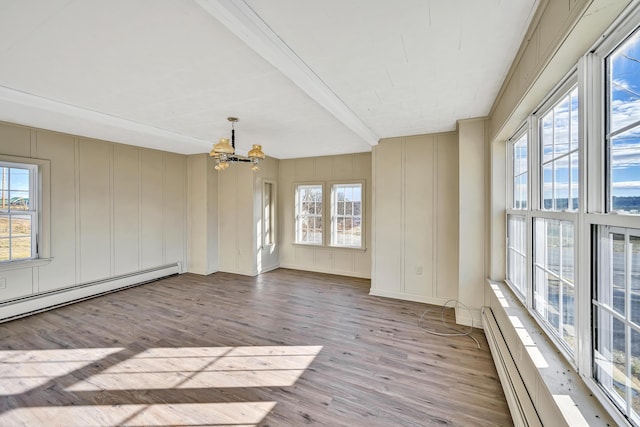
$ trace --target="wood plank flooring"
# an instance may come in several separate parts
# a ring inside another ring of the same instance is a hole
[[[106,426],[113,425],[150,426],[188,425],[195,426],[289,426],[317,425],[338,426],[511,426],[512,422],[483,333],[479,330],[473,331],[481,346],[480,351],[469,337],[444,338],[425,333],[416,323],[428,305],[369,296],[369,280],[281,269],[252,278],[223,273],[206,276],[183,274],[0,325],[0,426]],[[440,309],[427,313],[425,323],[439,322]]]

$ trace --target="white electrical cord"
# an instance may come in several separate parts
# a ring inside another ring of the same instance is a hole
[[[480,349],[480,343],[475,337],[471,335],[474,327],[473,320],[473,316],[471,310],[466,305],[455,299],[449,299],[441,308],[441,320],[445,328],[453,332],[445,332],[447,333],[439,332],[423,327],[422,323],[426,314],[434,310],[432,309],[426,309],[420,317],[418,321],[418,327],[431,334],[444,337],[463,336],[468,336],[477,344],[477,348]],[[459,306],[465,309],[469,312],[469,317],[471,320],[471,325],[467,331],[461,331],[447,324],[445,317],[445,309],[450,308],[458,308]],[[455,302],[455,305],[450,307],[447,305],[451,302]]]

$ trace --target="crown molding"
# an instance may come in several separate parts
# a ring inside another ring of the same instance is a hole
[[[187,136],[181,134],[103,113],[83,108],[16,90],[0,86],[0,121],[4,121],[17,124],[51,130],[81,136],[183,154],[196,154],[206,152],[210,149],[211,142]]]

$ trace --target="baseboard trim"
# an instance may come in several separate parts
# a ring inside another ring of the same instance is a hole
[[[128,274],[80,284],[10,300],[0,303],[0,322],[5,322],[77,302],[120,290],[150,282],[163,277],[181,273],[181,263],[167,265]]]

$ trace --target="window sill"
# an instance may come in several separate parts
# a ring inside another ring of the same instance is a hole
[[[368,248],[364,247],[364,248],[355,247],[335,246],[331,245],[311,244],[299,243],[295,242],[291,244],[295,245],[293,246],[306,247],[333,250],[342,250],[351,251],[366,252]]]
[[[0,263],[0,271],[7,271],[19,269],[23,269],[43,266],[47,265],[51,262],[52,258],[40,258],[36,259],[33,259],[16,261],[12,261],[4,263]]]
[[[582,378],[554,345],[540,326],[506,283],[487,280],[487,294],[490,298],[490,307],[502,335],[506,342],[509,354],[525,387],[542,425],[558,425],[559,417],[565,418],[566,425],[591,425],[596,426],[625,425],[608,407],[596,397],[587,383],[588,378]],[[494,361],[497,355],[493,353]]]

